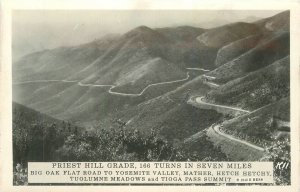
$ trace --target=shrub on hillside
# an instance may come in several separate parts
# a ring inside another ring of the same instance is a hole
[[[274,179],[276,184],[279,185],[290,185],[291,179],[291,163],[290,144],[290,140],[288,139],[283,139],[275,141],[274,141],[271,146],[267,148],[267,154],[264,160],[271,161],[274,163]],[[277,165],[282,165],[280,166]]]

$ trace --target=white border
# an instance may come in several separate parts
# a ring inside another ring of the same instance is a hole
[[[144,0],[140,1],[136,0],[117,0],[113,1],[93,0],[83,0],[79,1],[71,0],[13,0],[3,0],[1,6],[1,19],[0,24],[1,40],[0,93],[0,105],[1,109],[0,114],[0,191],[70,191],[121,191],[139,191],[143,190],[156,191],[258,191],[265,191],[292,192],[300,191],[299,184],[299,128],[299,120],[300,118],[298,97],[299,99],[299,77],[300,73],[299,66],[300,51],[299,42],[299,37],[300,13],[299,4],[295,1],[263,0],[256,0],[244,2],[237,0],[235,2],[232,0],[210,0],[205,2],[193,0]],[[11,140],[12,136],[11,107],[11,32],[11,11],[15,9],[58,9],[62,10],[69,9],[109,9],[157,9],[166,10],[171,9],[184,10],[194,9],[219,10],[237,9],[252,10],[291,10],[291,115],[291,125],[293,134],[291,134],[292,152],[292,185],[283,187],[275,186],[248,186],[244,187],[238,186],[223,187],[219,186],[214,187],[210,186],[108,186],[19,186],[12,186],[12,147]]]

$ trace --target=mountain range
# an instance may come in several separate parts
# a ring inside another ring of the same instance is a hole
[[[161,136],[173,142],[183,142],[195,137],[197,133],[207,130],[212,124],[226,120],[226,126],[235,126],[240,128],[244,134],[250,134],[252,120],[246,121],[245,115],[249,115],[250,119],[258,114],[269,114],[268,119],[275,115],[270,106],[281,106],[280,110],[276,112],[277,116],[285,116],[285,120],[289,109],[289,70],[290,59],[289,12],[285,11],[274,16],[248,23],[244,22],[238,22],[208,29],[186,26],[163,28],[150,28],[146,26],[140,26],[121,35],[108,35],[99,40],[73,47],[63,47],[32,53],[23,57],[13,64],[13,100],[18,103],[60,120],[70,121],[90,130],[95,130],[101,128],[110,129],[116,120],[124,122],[129,129],[137,129],[147,135],[152,128],[158,130]],[[250,112],[248,114],[232,113],[227,111],[238,109]],[[199,100],[190,100],[195,97],[202,98],[202,103],[188,104]],[[210,108],[196,107],[208,103]],[[266,131],[275,134],[276,130],[270,129]],[[259,153],[252,159],[260,159]],[[221,108],[225,110],[215,110],[215,106]],[[260,138],[260,134],[256,134],[252,137]],[[246,159],[242,155],[236,159]],[[282,105],[283,100],[288,104]]]

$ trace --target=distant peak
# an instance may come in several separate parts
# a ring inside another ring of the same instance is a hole
[[[149,32],[153,32],[154,30],[146,26],[141,26],[137,27],[133,29],[126,33],[138,33]]]
[[[151,35],[155,35],[157,32],[154,30],[146,26],[141,26],[137,27],[129,31],[125,34],[126,37],[130,37],[138,35],[147,35],[145,36]]]
[[[290,15],[290,11],[289,10],[285,10],[287,11],[284,11],[273,16],[274,17],[281,17],[287,19],[289,19]]]
[[[152,29],[146,26],[142,25],[137,27],[133,30],[152,30]]]

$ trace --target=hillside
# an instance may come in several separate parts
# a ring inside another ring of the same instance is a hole
[[[283,117],[289,121],[290,99],[288,96],[278,101],[265,106],[249,114],[238,117],[228,121],[223,124],[223,130],[228,133],[244,139],[262,146],[267,145],[274,140],[274,138],[278,139],[279,133],[283,134],[284,137],[289,138],[289,132],[281,132],[282,128],[277,125],[276,122],[278,116]]]
[[[197,39],[203,44],[209,47],[213,47],[220,48],[234,41],[245,38],[251,35],[255,35],[260,33],[260,29],[257,25],[248,23],[240,22],[236,22],[238,23],[234,23],[223,26],[208,30],[208,31],[200,35]]]
[[[45,123],[53,123],[60,124],[63,122],[52,117],[41,113],[35,110],[29,108],[18,103],[14,102],[12,103],[13,115],[13,119],[14,119],[13,123],[18,123],[22,122],[22,126],[31,125],[31,124],[35,124],[37,120],[41,121]],[[26,121],[26,123],[23,122]],[[26,129],[26,127],[23,128]],[[19,120],[21,121],[18,121]]]
[[[70,161],[84,162],[89,161],[150,161],[182,161],[193,160],[198,161],[206,159],[218,161],[227,157],[217,148],[204,137],[200,140],[197,140],[196,143],[183,146],[170,144],[167,140],[161,138],[157,131],[152,129],[150,134],[145,135],[133,129],[122,131],[118,124],[110,124],[114,127],[107,129],[100,127],[96,130],[92,130],[81,132],[76,126],[60,121],[48,116],[13,102],[13,140],[14,166],[20,163],[22,168],[27,168],[27,162]],[[27,175],[17,169],[15,174],[20,174],[23,176],[21,182],[19,177],[14,177],[14,183],[18,183],[27,182]],[[199,150],[199,145],[205,150]]]
[[[206,96],[206,98],[209,102],[222,104],[226,105],[240,107],[238,108],[253,110],[269,104],[282,98],[289,96],[290,92],[289,74],[290,68],[289,69],[290,64],[289,55],[260,70],[255,71],[241,78],[236,79],[229,82],[219,87],[218,89],[210,91]]]
[[[172,97],[167,94],[162,96],[161,96],[142,103],[137,106],[121,112],[117,114],[115,118],[120,119],[124,122],[128,122],[127,126],[130,129],[136,129],[140,130],[143,134],[149,134],[150,129],[154,129],[158,131],[160,135],[170,141],[178,140],[182,142],[186,138],[192,135],[205,128],[214,122],[221,118],[221,115],[214,111],[204,110],[200,110],[192,106],[187,104],[185,100],[173,100]]]
[[[13,85],[13,94],[14,100],[44,113],[54,116],[59,119],[74,120],[78,123],[94,124],[90,122],[98,121],[113,113],[138,104],[149,99],[159,96],[194,78],[198,74],[193,71],[187,71],[185,67],[198,67],[198,61],[202,61],[204,67],[211,68],[214,57],[210,57],[209,52],[215,55],[216,51],[199,45],[194,39],[205,30],[202,29],[184,26],[183,27],[154,29],[144,26],[140,26],[120,36],[106,36],[99,40],[79,46],[59,48],[31,54],[24,57],[13,65],[14,82],[25,82],[20,84]],[[137,99],[130,96],[107,94],[109,90],[115,93],[131,94],[135,96],[142,93]],[[60,82],[51,80],[68,80]],[[38,80],[37,82],[27,83],[26,82]],[[100,87],[102,84],[111,86]],[[156,86],[147,87],[152,84]],[[49,83],[43,80],[50,80]],[[171,82],[165,84],[162,82]]]
[[[144,26],[142,26],[128,32],[123,35],[114,43],[110,45],[107,49],[106,53],[92,63],[69,78],[70,79],[80,79],[83,83],[106,84],[114,84],[123,75],[125,69],[129,71],[134,69],[140,66],[144,63],[149,63],[146,61],[158,57],[163,58],[162,51],[169,43],[167,39],[162,35],[154,30]]]
[[[82,128],[77,127],[69,123],[64,122],[24,106],[17,103],[13,102],[12,106],[13,110],[13,155],[13,161],[15,166],[17,163],[21,163],[26,166],[28,161],[49,161],[52,157],[51,153],[63,143],[66,136],[73,133],[79,134],[82,130]]]
[[[207,30],[200,28],[188,26],[178,26],[180,27],[176,27],[172,28],[173,27],[157,28],[153,30],[155,30],[162,34],[168,39],[173,42],[187,42],[195,40],[200,34],[205,32]]]
[[[290,13],[289,11],[285,11],[278,14],[268,18],[257,21],[255,23],[263,29],[267,31],[273,31],[277,32],[286,31],[290,31],[290,23],[289,19],[290,17]]]
[[[46,50],[26,55],[13,64],[12,69],[14,73],[13,78],[15,82],[30,80],[51,79],[65,79],[83,68],[89,63],[93,62],[95,60],[101,55],[105,53],[107,48],[115,39],[111,37],[107,37],[96,41],[78,46],[74,47],[61,47],[54,49],[50,50]]]
[[[245,38],[234,41],[231,43],[226,45],[219,49],[215,62],[216,67],[217,66],[220,66],[230,61],[253,48],[258,44],[261,39],[263,35],[252,35]]]
[[[218,49],[213,47],[209,47],[205,45],[201,44],[196,40],[198,36],[209,30],[187,26],[179,26],[181,27],[169,28],[160,28],[154,29],[164,35],[172,44],[166,49],[163,51],[166,53],[166,57],[171,61],[175,63],[179,63],[185,67],[198,67],[206,69],[213,69],[214,67],[213,63],[217,53]]]
[[[30,81],[35,80],[68,80],[81,82],[87,84],[110,85],[117,86],[116,90],[123,90],[127,89],[129,92],[138,93],[145,87],[150,84],[167,81],[182,79],[186,76],[185,67],[198,67],[211,68],[214,57],[210,57],[216,54],[216,50],[201,46],[194,42],[195,38],[205,30],[191,27],[185,27],[152,29],[145,26],[140,26],[120,36],[106,36],[99,40],[79,46],[71,47],[63,47],[51,50],[47,50],[27,55],[14,64],[13,68],[14,74],[14,82]]]
[[[174,98],[171,94],[166,94],[142,103],[135,107],[132,107],[117,113],[99,124],[100,127],[105,127],[110,130],[116,123],[114,122],[124,122],[126,132],[129,132],[133,130],[138,130],[140,134],[146,136],[151,134],[153,130],[157,133],[158,137],[177,147],[183,148],[184,152],[194,154],[190,158],[197,161],[198,155],[206,157],[206,160],[212,160],[211,157],[218,159],[227,159],[227,156],[221,152],[219,148],[214,146],[212,142],[207,137],[205,134],[192,140],[193,141],[186,142],[191,136],[199,132],[203,131],[214,122],[218,121],[222,119],[222,115],[212,110],[201,110],[186,103],[187,102],[183,99]]]
[[[230,61],[224,64],[212,71],[206,75],[212,76],[217,78],[213,81],[219,83],[224,83],[228,81],[242,76],[248,73],[259,69],[271,64],[277,60],[287,56],[290,50],[289,49],[290,45],[289,40],[289,33],[285,32],[283,33],[273,34],[270,39],[262,42],[252,49]]]
[[[229,139],[219,134],[212,128],[208,129],[206,134],[209,139],[214,145],[219,147],[222,152],[227,155],[229,159],[233,159],[236,161],[258,161],[264,156],[265,152],[254,149],[248,146],[238,142]],[[222,132],[226,132],[224,131],[222,130]]]
[[[175,89],[179,86],[192,79],[202,72],[189,72],[189,79],[174,83],[157,85],[150,87],[140,96],[128,96],[116,95],[108,93],[109,87],[80,86],[75,82],[42,82],[19,84],[13,85],[13,99],[25,105],[52,116],[59,119],[74,121],[78,124],[89,126],[94,125],[94,122],[100,121],[108,116],[120,111],[137,105],[143,102],[164,94]],[[123,91],[116,88],[112,91]]]
[[[140,93],[146,86],[150,84],[163,82],[175,80],[180,79],[184,79],[186,76],[186,71],[182,70],[172,63],[166,61],[160,58],[153,58],[155,59],[146,60],[143,65],[139,65],[134,68],[130,68],[124,69],[122,73],[118,75],[121,76],[116,80],[115,84],[117,87],[113,90],[116,91],[126,93]],[[168,73],[168,75],[165,74]]]
[[[183,101],[187,101],[190,97],[197,95],[200,96],[204,96],[207,92],[211,90],[211,88],[205,84],[203,83],[202,76],[198,76],[190,81],[183,84],[184,85],[179,86],[174,90],[168,93],[171,98],[175,100]]]

